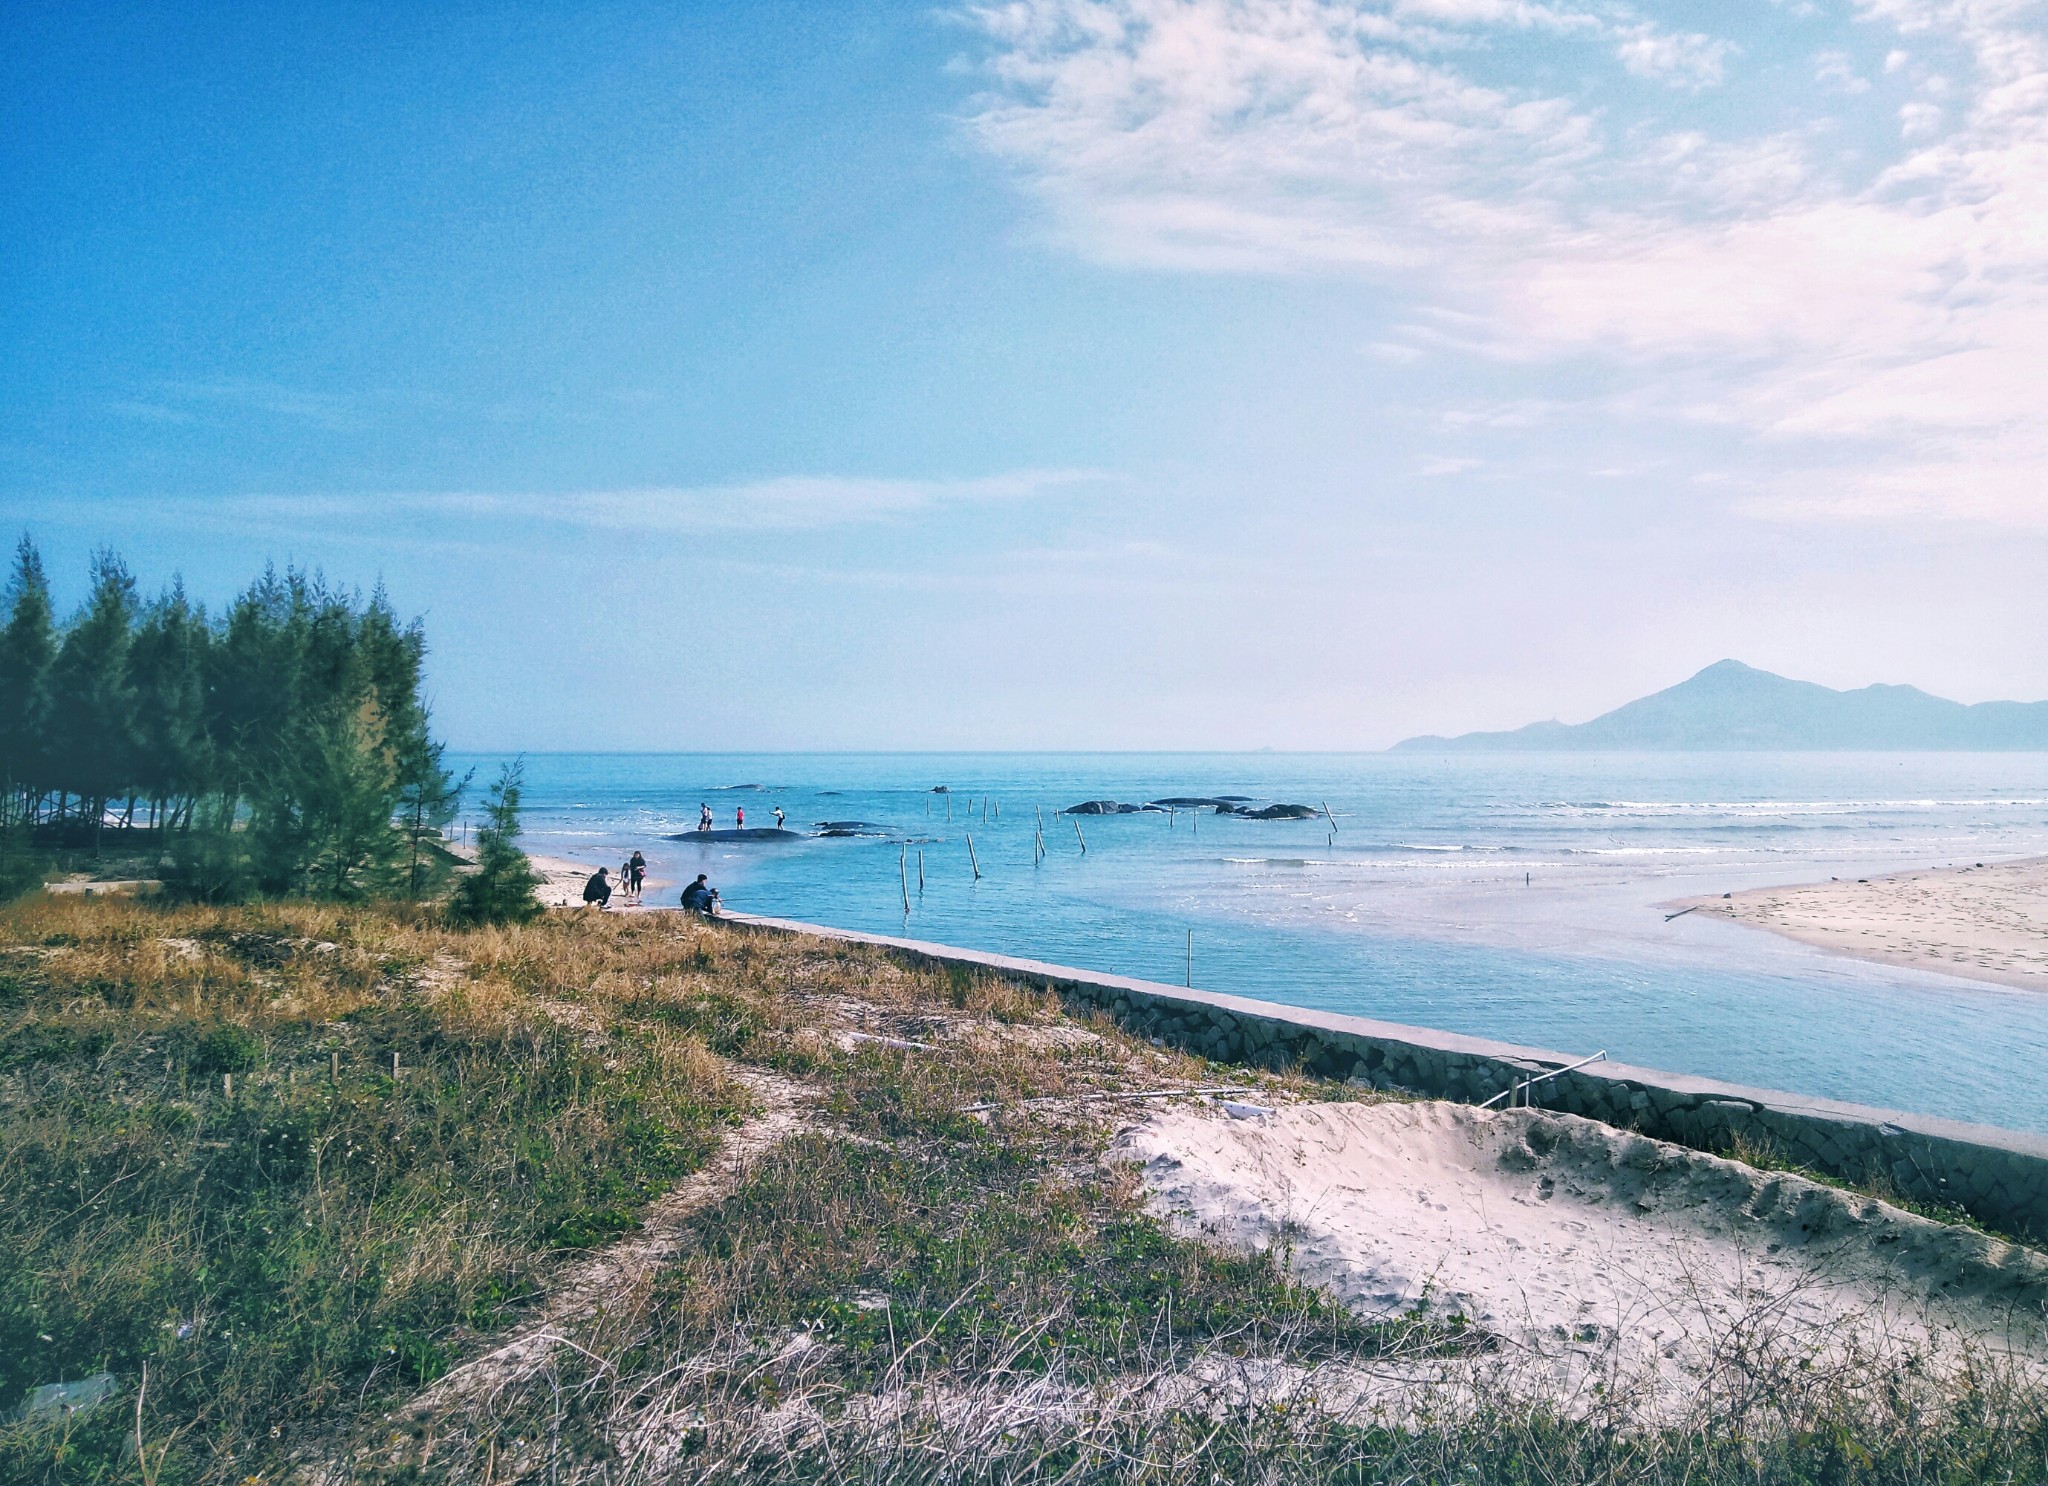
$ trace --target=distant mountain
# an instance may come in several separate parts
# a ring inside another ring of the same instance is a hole
[[[1747,750],[1932,751],[2048,750],[2048,703],[1987,702],[1970,706],[1933,696],[1908,685],[1875,685],[1843,692],[1724,660],[1665,690],[1627,704],[1583,724],[1543,721],[1512,731],[1412,738],[1395,745],[1395,751]]]

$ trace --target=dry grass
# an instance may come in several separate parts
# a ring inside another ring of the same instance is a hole
[[[114,1371],[120,1403],[55,1426],[0,1431],[0,1480],[185,1482],[261,1480],[1043,1482],[2021,1482],[2048,1477],[2048,1426],[2028,1384],[1986,1365],[1938,1378],[1850,1364],[1820,1369],[1760,1334],[1733,1336],[1713,1385],[1678,1413],[1647,1411],[1634,1379],[1550,1376],[1499,1339],[1404,1318],[1367,1323],[1289,1279],[1286,1254],[1242,1255],[1171,1237],[1146,1215],[1133,1174],[1103,1164],[1117,1108],[1071,1095],[1255,1081],[1266,1101],[1354,1096],[1302,1078],[1218,1068],[1066,1014],[1053,999],[992,978],[904,964],[878,952],[660,916],[557,914],[529,927],[454,933],[408,910],[294,907],[222,911],[74,901],[0,916],[0,1181],[12,1200],[0,1218],[0,1405],[40,1382]],[[769,1077],[809,1093],[801,1129],[736,1145],[757,1152],[663,1235],[657,1264],[618,1267],[600,1305],[546,1307],[662,1193],[705,1165]],[[468,1372],[470,1387],[419,1390],[539,1318],[549,1338],[528,1367]]]

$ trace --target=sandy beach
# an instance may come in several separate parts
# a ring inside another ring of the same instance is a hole
[[[1926,1361],[1982,1346],[2039,1363],[2048,1358],[2048,1261],[2034,1251],[1785,1173],[1768,1172],[1568,1115],[1425,1102],[1290,1105],[1233,1119],[1222,1109],[1181,1106],[1157,1111],[1121,1135],[1112,1155],[1138,1165],[1157,1213],[1183,1231],[1259,1249],[1282,1243],[1294,1270],[1364,1315],[1422,1311],[1464,1318],[1558,1365],[1658,1379],[1661,1390],[1683,1397],[1702,1384],[1734,1340],[1797,1356]]]
[[[1666,909],[1724,918],[1849,956],[2023,988],[2048,990],[2048,857],[1742,891],[1727,896],[1689,899],[1665,905]]]
[[[542,903],[551,908],[582,908],[582,887],[599,864],[609,866],[613,872],[614,895],[607,912],[644,911],[663,906],[676,907],[672,894],[665,904],[660,900],[675,884],[650,874],[646,879],[641,900],[629,900],[616,889],[618,863],[584,864],[565,858],[529,853],[528,861],[543,880],[535,891]]]

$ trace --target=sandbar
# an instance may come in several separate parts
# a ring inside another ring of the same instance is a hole
[[[1918,869],[1858,879],[1746,890],[1719,897],[1692,898],[1664,905],[1665,909],[1723,918],[1856,958],[2028,989],[2048,990],[2048,857],[1945,868]]]

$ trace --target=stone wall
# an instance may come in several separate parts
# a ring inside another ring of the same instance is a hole
[[[1528,1102],[1606,1122],[1694,1148],[1725,1153],[1741,1142],[1787,1162],[1857,1184],[1881,1183],[1911,1200],[1962,1210],[1992,1229],[2048,1242],[2048,1138],[1601,1061],[1532,1087]],[[1137,980],[977,951],[747,915],[730,916],[749,926],[884,946],[925,961],[983,971],[1052,989],[1078,1009],[1100,1010],[1135,1032],[1223,1061],[1302,1070],[1333,1079],[1475,1103],[1508,1091],[1517,1081],[1578,1061],[1579,1056]]]

